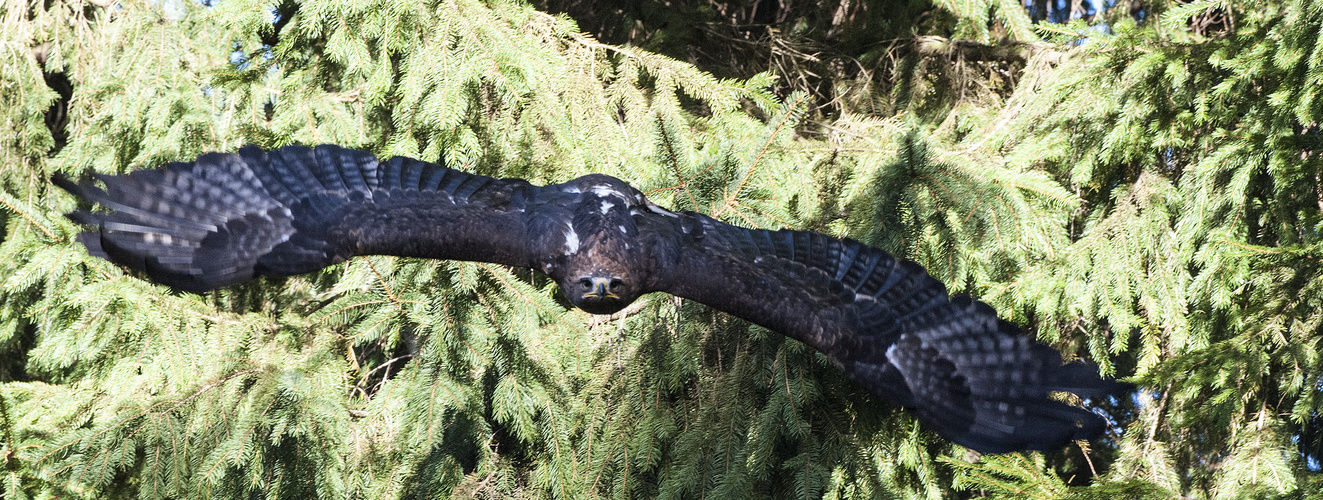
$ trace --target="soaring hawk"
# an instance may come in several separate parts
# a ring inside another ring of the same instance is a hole
[[[699,302],[810,344],[870,392],[912,411],[926,425],[956,443],[984,453],[1056,449],[1074,440],[1094,438],[1104,430],[1104,419],[1084,409],[1053,400],[1051,392],[1071,392],[1089,398],[1116,392],[1122,385],[1101,379],[1093,366],[1078,362],[1063,365],[1059,353],[1020,334],[985,304],[965,296],[952,296],[920,266],[855,241],[805,231],[749,229],[726,224],[700,213],[667,211],[618,178],[592,174],[559,184],[538,187],[520,179],[497,179],[448,169],[441,165],[397,156],[384,162],[363,151],[325,145],[313,148],[294,146],[268,151],[249,146],[234,154],[206,153],[190,163],[170,163],[165,169],[95,176],[102,184],[55,179],[62,188],[109,209],[103,212],[76,211],[69,217],[91,228],[78,236],[89,252],[145,274],[149,279],[179,290],[200,293],[260,276],[287,276],[311,272],[360,255],[386,255],[479,261],[538,270],[557,282],[570,302],[589,313],[608,314],[620,310],[645,293],[664,292]]]

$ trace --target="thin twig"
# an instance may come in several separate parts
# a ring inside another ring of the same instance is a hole
[[[721,209],[715,211],[712,217],[717,218],[726,210],[730,208],[749,181],[754,171],[772,145],[782,129],[790,122],[793,111],[803,100],[807,98],[807,94],[803,94],[795,101],[786,105],[786,114],[778,123],[768,136],[765,142],[749,165],[736,188],[730,193]]]
[[[0,202],[19,215],[43,232],[49,240],[57,240],[56,236],[52,231],[41,224],[32,216],[12,204],[4,197],[0,197]]]

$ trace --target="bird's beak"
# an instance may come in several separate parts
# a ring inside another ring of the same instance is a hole
[[[609,292],[610,278],[605,278],[594,277],[590,278],[592,285],[592,291],[583,294],[582,298],[609,298],[616,299],[620,298],[616,294]]]

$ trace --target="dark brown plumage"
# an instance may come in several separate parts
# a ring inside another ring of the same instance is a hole
[[[860,243],[802,231],[766,231],[732,226],[695,212],[674,213],[658,207],[622,180],[593,174],[566,183],[539,187],[518,179],[493,179],[399,156],[382,163],[368,153],[327,145],[264,151],[250,147],[233,154],[205,154],[192,163],[171,163],[163,170],[139,171],[119,176],[95,176],[105,187],[56,179],[63,188],[110,209],[106,212],[75,211],[69,217],[93,229],[78,236],[92,254],[117,262],[175,289],[200,293],[260,276],[286,276],[310,272],[355,256],[374,254],[480,261],[539,270],[555,280],[575,306],[599,315],[618,311],[645,293],[661,291],[700,302],[813,345],[868,390],[913,411],[921,421],[953,441],[981,452],[1052,449],[1102,433],[1103,419],[1084,409],[1052,400],[1049,393],[1063,391],[1094,398],[1121,390],[1124,385],[1100,379],[1095,368],[1082,363],[1062,364],[1058,352],[1019,334],[987,305],[966,297],[953,297],[919,266]]]

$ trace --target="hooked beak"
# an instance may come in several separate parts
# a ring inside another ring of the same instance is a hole
[[[583,293],[582,298],[610,298],[617,299],[620,297],[615,294],[610,292],[612,278],[594,277],[585,277],[580,280],[580,283],[587,292]]]

